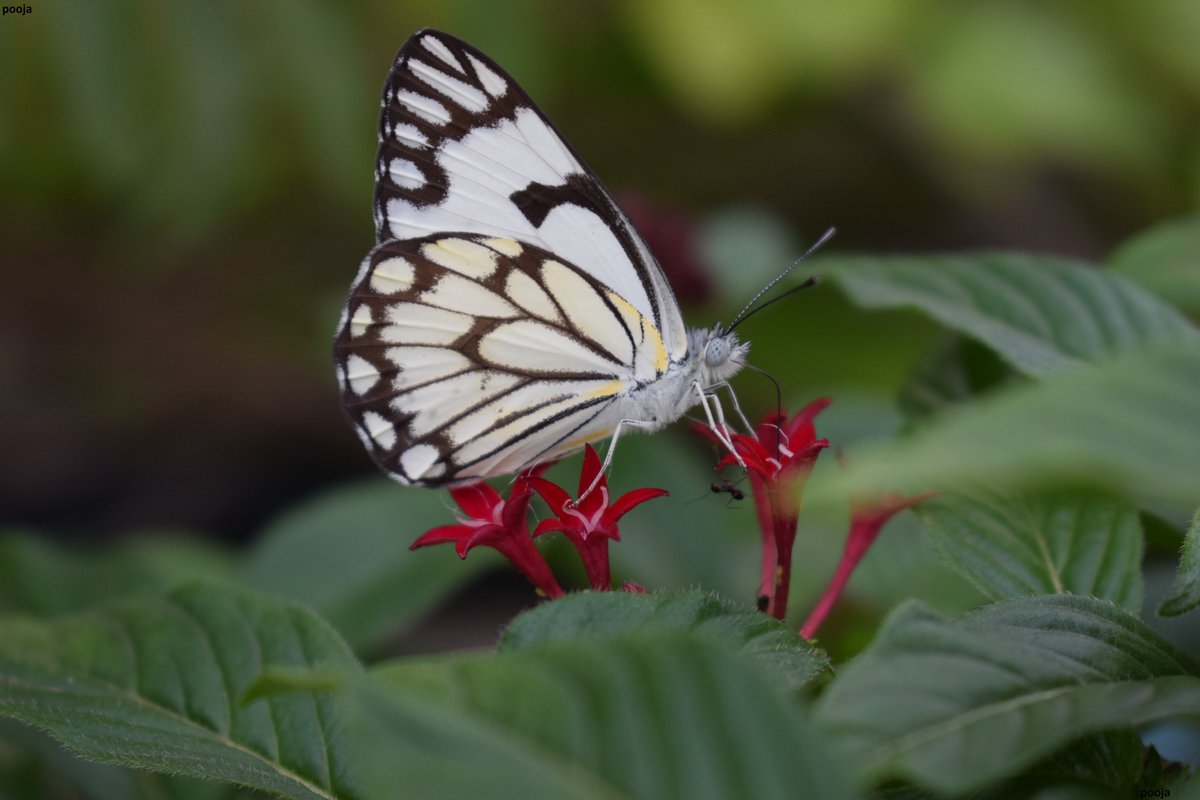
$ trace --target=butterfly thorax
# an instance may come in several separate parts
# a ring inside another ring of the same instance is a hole
[[[656,381],[629,394],[619,413],[624,419],[635,419],[642,423],[639,427],[647,431],[657,430],[680,418],[700,401],[697,385],[706,392],[727,381],[743,367],[750,344],[740,341],[735,334],[726,332],[718,326],[710,329],[692,328],[688,330],[688,349],[684,358],[670,365],[666,373]]]

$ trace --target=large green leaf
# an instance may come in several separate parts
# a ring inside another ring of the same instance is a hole
[[[996,253],[971,255],[892,258],[844,257],[822,259],[816,269],[834,279],[856,303],[871,308],[912,307],[996,350],[1017,369],[1029,375],[1044,376],[1083,361],[1096,361],[1129,349],[1153,343],[1196,339],[1196,330],[1170,306],[1129,281],[1084,264],[1049,257]]]
[[[1140,736],[1131,730],[1119,730],[1096,734],[1070,744],[1011,779],[996,783],[971,796],[971,800],[1009,800],[1013,798],[1038,798],[1042,800],[1110,800],[1118,796],[1136,797],[1139,789],[1152,784],[1145,780],[1143,767],[1145,748]]]
[[[1175,580],[1170,589],[1159,605],[1157,613],[1164,616],[1173,616],[1185,613],[1200,604],[1200,508],[1194,514],[1184,540],[1179,568]]]
[[[1015,774],[1084,735],[1200,712],[1200,666],[1118,607],[1097,599],[1060,595],[1002,601],[958,621],[947,620],[919,603],[906,604],[891,616],[869,649],[839,675],[819,702],[817,716],[822,732],[877,779],[902,778],[943,793],[966,793]]]
[[[1063,493],[1046,496],[1019,496],[982,490],[944,495],[921,505],[915,512],[922,518],[939,554],[993,599],[1041,594],[1066,593],[1090,595],[1114,601],[1136,614],[1140,610],[1142,598],[1141,558],[1144,539],[1136,509],[1125,503],[1089,493]]]
[[[73,755],[48,734],[12,719],[0,717],[0,798],[7,800],[147,800],[232,800],[239,789],[229,784],[195,778],[151,772],[92,761]]]
[[[965,402],[999,384],[1017,379],[1006,365],[991,351],[967,337],[951,334],[915,365],[897,394],[896,404],[909,421],[921,420],[947,408]]]
[[[371,649],[428,614],[433,606],[484,568],[498,563],[487,551],[474,551],[464,563],[449,547],[413,552],[408,547],[426,529],[453,522],[452,504],[444,493],[404,488],[384,479],[374,479],[334,490],[290,511],[261,534],[241,574],[246,585],[297,601],[317,610],[360,652]]]
[[[412,795],[427,798],[481,796],[519,800],[529,797],[618,798],[778,798],[851,796],[842,768],[813,734],[801,707],[767,684],[761,669],[705,641],[679,635],[622,637],[558,643],[502,655],[407,661],[376,670],[364,703],[373,723],[360,752],[372,763],[377,785],[408,788]]]
[[[812,504],[836,499],[840,507],[850,496],[883,494],[892,491],[918,492],[935,487],[948,490],[990,483],[1008,490],[1092,487],[1184,508],[1194,508],[1200,488],[1200,402],[1200,347],[1164,347],[1127,355],[1103,364],[1083,367],[1045,382],[1013,388],[932,419],[904,440],[852,449],[846,472],[810,484],[807,495]]]
[[[308,612],[220,584],[199,582],[160,596],[144,595],[115,603],[99,611],[46,623],[22,617],[0,620],[0,712],[49,731],[73,751],[89,759],[151,770],[235,782],[297,799],[362,797],[350,770],[351,750],[340,711],[326,693],[296,692],[243,703],[243,695],[266,667],[354,671],[358,664],[335,632]]]
[[[524,650],[554,642],[614,637],[635,633],[656,636],[684,633],[722,645],[758,661],[771,671],[781,686],[797,688],[826,670],[829,664],[826,655],[779,622],[757,611],[752,611],[698,591],[670,593],[637,594],[624,592],[589,592],[577,593],[552,603],[547,603],[520,616],[507,628],[501,641],[501,652]]]
[[[1200,309],[1200,216],[1189,216],[1161,224],[1134,238],[1124,245],[1112,256],[1110,263],[1113,270],[1124,275],[1146,287],[1174,305],[1189,309]]]
[[[103,549],[86,550],[58,545],[34,534],[22,532],[0,533],[0,613],[59,614],[85,610],[105,601],[133,592],[166,590],[188,581],[227,578],[234,570],[228,553],[199,539],[166,532],[145,533]]]

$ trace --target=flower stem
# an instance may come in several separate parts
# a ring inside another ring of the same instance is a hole
[[[769,613],[781,621],[785,618],[788,604],[792,563],[792,553],[795,535],[794,526],[790,535],[780,536],[778,531],[776,535],[777,555],[774,573],[775,581],[769,605]]]
[[[830,582],[824,591],[817,604],[801,627],[800,635],[807,639],[813,638],[820,626],[840,597],[862,554],[852,559],[845,552]],[[850,541],[848,541],[846,550],[850,551]]]

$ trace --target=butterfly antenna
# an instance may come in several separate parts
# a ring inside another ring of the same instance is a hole
[[[801,289],[807,288],[817,283],[816,278],[811,278],[799,286],[755,309],[754,304],[826,242],[836,233],[836,228],[830,227],[797,259],[785,270],[778,275],[759,291],[752,298],[730,324],[724,329],[723,333],[727,334],[753,314]]]

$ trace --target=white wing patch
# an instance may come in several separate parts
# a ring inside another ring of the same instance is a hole
[[[436,447],[424,444],[418,444],[404,451],[399,458],[400,465],[407,477],[411,480],[416,480],[428,475],[432,467],[440,455]]]
[[[444,124],[450,121],[449,112],[443,104],[427,96],[409,91],[396,92],[396,101],[403,105],[419,118],[434,124]]]
[[[460,238],[449,238],[422,246],[422,254],[432,262],[470,278],[483,278],[492,274],[496,268],[496,253],[489,248]]]
[[[392,406],[397,412],[415,414],[408,427],[408,435],[417,438],[427,435],[451,420],[464,414],[479,404],[517,385],[519,379],[513,375],[495,371],[474,371],[434,383],[398,396],[392,400]]]
[[[571,324],[613,356],[618,364],[628,364],[633,362],[633,343],[628,332],[618,319],[609,310],[601,297],[584,278],[558,261],[548,260],[542,266],[542,278],[546,286],[558,301]]]
[[[464,68],[448,47],[436,37],[431,35],[421,36],[421,44],[431,53],[444,63],[452,68],[461,74]]]
[[[483,239],[481,243],[490,248],[508,257],[513,258],[519,256],[523,252],[523,248],[520,243],[512,239],[496,238]]]
[[[584,172],[584,168],[575,158],[556,133],[546,124],[535,110],[527,107],[519,110],[516,117],[515,126],[526,144],[549,168],[560,179],[572,174],[580,174]]]
[[[430,305],[484,318],[511,318],[520,315],[520,311],[512,304],[496,293],[473,281],[452,273],[448,273],[441,276],[433,288],[420,295],[421,301]]]
[[[624,369],[623,365],[599,355],[586,347],[574,337],[559,329],[535,320],[519,320],[498,326],[479,341],[479,353],[489,363],[517,370],[544,373],[570,373],[581,372],[620,375]]]
[[[415,270],[412,264],[402,257],[393,257],[376,264],[370,279],[370,287],[375,291],[381,294],[393,294],[411,289],[415,276]]]
[[[372,312],[369,307],[364,304],[357,307],[350,318],[349,322],[350,324],[349,330],[352,337],[362,337],[370,327],[374,324]]]
[[[563,320],[556,307],[550,297],[542,287],[526,273],[514,270],[509,274],[505,287],[505,292],[513,302],[532,315],[547,321],[561,324]]]
[[[352,354],[347,359],[344,366],[345,378],[350,390],[357,395],[365,395],[379,383],[380,373],[375,366],[360,356]]]
[[[517,471],[537,459],[552,458],[563,453],[550,449],[547,445],[565,437],[595,416],[596,410],[590,407],[569,411],[576,403],[568,399],[545,406],[519,420],[485,435],[474,438],[460,450],[459,457],[464,463],[471,464],[470,474],[477,478]],[[506,448],[507,443],[522,432],[536,431],[538,436],[527,436]]]
[[[394,344],[450,345],[469,330],[473,323],[471,316],[418,303],[402,302],[389,307],[386,317],[391,324],[380,326],[378,335],[382,341]]]
[[[425,176],[413,162],[403,158],[393,158],[388,165],[388,173],[396,184],[404,188],[413,189],[419,188],[425,184]]]
[[[483,92],[459,79],[450,76],[416,59],[411,59],[410,66],[411,71],[425,83],[448,99],[470,112],[478,114],[486,111],[490,102],[489,97]]]
[[[391,127],[391,135],[398,140],[404,143],[417,148],[423,148],[428,146],[429,142],[426,136],[423,134],[413,125],[405,123],[397,123]]]
[[[486,91],[494,98],[501,98],[506,94],[508,87],[508,82],[494,72],[485,64],[473,55],[468,52],[467,57],[477,74]]]
[[[473,363],[459,352],[442,347],[403,346],[387,348],[384,355],[399,373],[396,377],[395,388],[397,392],[405,391],[409,387],[443,379],[473,369]]]
[[[380,414],[369,410],[363,414],[361,418],[364,428],[373,441],[383,449],[391,449],[396,441],[396,433],[394,425]]]

